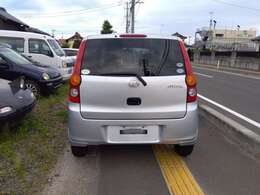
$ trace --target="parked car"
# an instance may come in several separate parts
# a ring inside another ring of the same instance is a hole
[[[73,66],[75,61],[75,57],[67,57],[61,47],[53,37],[41,34],[36,33],[16,31],[0,30],[0,43],[4,43],[10,45],[11,48],[17,52],[25,55],[35,61],[44,65],[47,65],[58,69],[62,76],[64,80],[68,80],[70,77],[73,70]]]
[[[14,80],[21,76],[25,76],[25,86],[33,92],[36,97],[43,93],[49,93],[55,89],[62,85],[62,77],[58,70],[54,68],[46,66],[43,66],[39,64],[34,64],[22,56],[18,53],[9,48],[0,45],[0,78],[10,80]]]
[[[36,102],[35,96],[34,96],[32,92],[24,87],[24,81],[19,79],[12,82],[6,80],[0,79],[0,124],[1,122],[0,129],[5,126],[3,125],[8,122],[12,123],[18,119],[25,116],[26,113],[30,112],[33,108]]]
[[[69,137],[72,153],[76,156],[81,156],[85,155],[87,145],[108,144],[173,144],[176,152],[183,156],[191,155],[198,136],[198,124],[196,79],[192,71],[188,55],[183,42],[171,37],[152,36],[137,34],[127,34],[117,35],[111,35],[90,36],[82,41],[73,74],[70,80],[69,103],[68,107],[69,113]]]
[[[63,48],[64,51],[66,56],[77,56],[78,52],[78,49],[72,48]]]

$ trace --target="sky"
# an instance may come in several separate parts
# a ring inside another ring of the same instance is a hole
[[[158,34],[169,35],[178,32],[193,39],[196,29],[206,26],[209,26],[210,12],[212,12],[212,16],[217,22],[217,28],[223,28],[236,29],[237,24],[241,26],[241,30],[246,29],[253,28],[257,30],[257,34],[260,34],[260,0],[167,0],[139,0],[144,3],[136,4],[136,33]],[[99,34],[104,20],[109,20],[116,32],[121,33],[125,32],[126,0],[36,0],[0,0],[0,7],[4,7],[10,13],[24,22],[33,27],[38,28],[46,32],[50,33],[55,30],[55,38],[67,38],[78,32],[85,36],[93,34]]]

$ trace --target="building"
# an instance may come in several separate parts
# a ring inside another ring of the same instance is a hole
[[[75,34],[69,38],[65,40],[69,48],[78,48],[80,44],[83,39],[83,37],[77,32],[75,32]],[[64,43],[64,40],[62,40],[60,41]]]
[[[31,27],[27,24],[26,24],[20,20],[13,16],[4,9],[5,8],[0,7],[0,29],[3,30],[9,30],[20,31],[31,32],[38,33],[42,34],[49,35],[49,34],[38,29]]]
[[[256,45],[257,51],[260,51],[260,36],[256,36],[258,37],[253,37],[255,38],[251,39]]]
[[[195,35],[195,46],[198,48],[209,49],[219,51],[257,51],[256,42],[255,44],[252,40],[255,36],[256,38],[256,30],[254,29],[244,30],[236,29],[238,30],[226,29],[213,29],[211,30],[207,28],[201,28],[203,29],[198,29]]]

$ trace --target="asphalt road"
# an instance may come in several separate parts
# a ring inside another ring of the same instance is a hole
[[[102,146],[90,148],[87,156],[82,158],[77,158],[73,157],[68,148],[64,155],[61,158],[50,178],[50,182],[42,194],[53,194],[57,195],[62,194],[118,195],[116,194],[133,195],[169,195],[166,181],[163,176],[159,165],[150,145],[114,145],[112,146]],[[183,161],[205,194],[220,194],[224,195],[237,194],[260,194],[260,161],[249,156],[237,146],[231,143],[220,133],[216,126],[207,122],[204,118],[200,118],[200,129],[199,141],[192,155],[187,158]]]
[[[228,73],[220,72],[195,66],[193,69],[198,79],[198,92],[200,95],[216,102],[223,106],[228,108],[246,117],[250,120],[252,120],[259,124],[260,122],[260,77],[258,77]],[[221,109],[206,101],[199,97],[200,102],[207,103],[211,106],[215,107],[217,110],[222,112],[226,115],[234,119],[240,123],[248,127],[254,131],[260,134],[260,128],[255,125],[253,125],[240,117],[234,115]]]

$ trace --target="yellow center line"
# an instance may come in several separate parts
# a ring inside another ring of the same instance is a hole
[[[202,195],[204,194],[202,190],[192,175],[186,164],[181,157],[174,152],[168,145],[155,145],[153,148],[154,153],[159,164],[165,180],[167,184],[169,190],[172,195]]]

